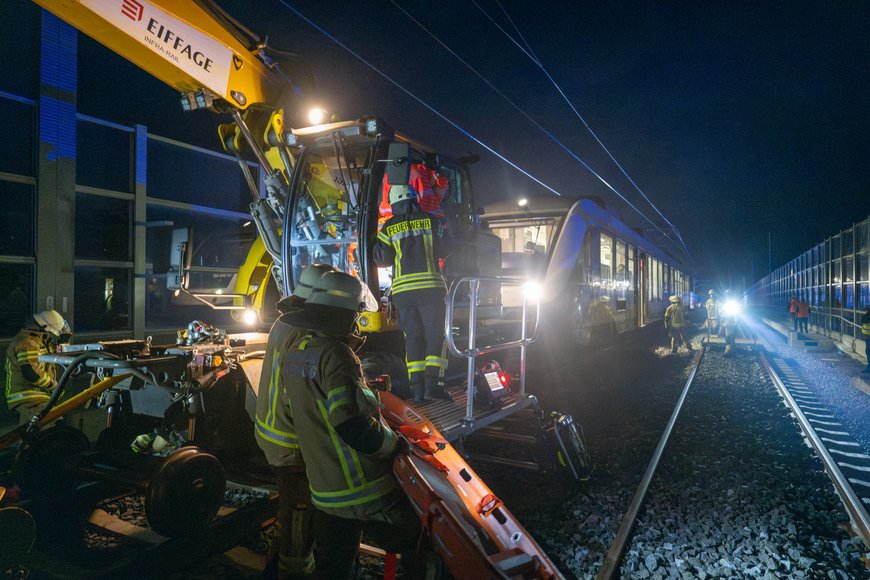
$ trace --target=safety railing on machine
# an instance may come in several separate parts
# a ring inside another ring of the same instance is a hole
[[[539,292],[523,291],[522,312],[519,338],[509,341],[482,346],[477,346],[478,306],[478,297],[481,283],[505,285],[522,285],[528,290],[530,282],[526,279],[498,277],[464,277],[454,282],[451,286],[446,298],[445,337],[449,351],[455,356],[468,359],[467,380],[467,395],[466,414],[464,420],[467,424],[473,423],[475,377],[477,357],[518,347],[520,351],[519,388],[519,398],[525,397],[525,383],[527,347],[539,337],[541,326],[541,304]],[[461,350],[456,344],[453,331],[454,315],[458,291],[465,285],[469,286],[468,327],[468,347]],[[530,302],[534,302],[535,314],[532,334],[529,336],[529,320],[528,313]]]

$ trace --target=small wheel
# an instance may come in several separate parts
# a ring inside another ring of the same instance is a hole
[[[183,447],[167,457],[152,477],[145,504],[146,515],[150,525],[157,532],[168,537],[188,535],[204,529],[217,513],[223,500],[226,489],[226,479],[225,472],[219,460],[213,455],[206,453],[195,447]]]

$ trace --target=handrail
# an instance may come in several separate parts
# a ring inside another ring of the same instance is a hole
[[[477,295],[479,282],[494,282],[518,285],[526,285],[530,280],[518,278],[496,277],[465,277],[453,282],[446,298],[447,306],[445,321],[445,336],[449,352],[455,356],[463,358],[467,358],[473,354],[474,356],[507,350],[514,347],[531,344],[540,337],[540,318],[541,300],[536,302],[536,322],[533,336],[528,337],[524,336],[527,329],[526,317],[528,302],[524,293],[522,310],[523,316],[523,331],[520,339],[505,343],[480,347],[473,346],[470,339],[468,350],[459,350],[454,341],[451,330],[453,325],[453,308],[458,288],[464,283],[469,283],[471,288],[471,302],[474,306],[470,311],[470,317],[476,322]],[[469,339],[475,332],[470,320],[469,325]]]
[[[449,351],[455,356],[468,359],[467,380],[467,397],[465,423],[470,426],[474,421],[473,411],[474,389],[474,377],[476,369],[476,357],[481,354],[487,354],[520,347],[520,397],[525,397],[526,353],[527,346],[539,338],[541,326],[541,299],[536,301],[536,313],[534,331],[531,336],[527,336],[528,328],[527,312],[528,308],[528,293],[523,293],[521,332],[520,339],[504,343],[480,347],[476,347],[476,337],[478,290],[481,281],[501,284],[524,285],[530,282],[525,279],[501,277],[463,277],[452,284],[446,298],[445,329],[445,338]],[[468,348],[462,351],[457,347],[452,333],[456,297],[458,290],[464,283],[470,286],[468,333]]]

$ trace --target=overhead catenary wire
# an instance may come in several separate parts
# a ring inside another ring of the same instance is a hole
[[[669,221],[659,209],[649,198],[614,156],[579,112],[560,86],[540,60],[511,17],[500,1],[496,0],[496,3],[522,42],[522,45],[498,23],[492,17],[489,13],[480,6],[476,0],[471,1],[488,20],[526,55],[535,65],[539,67],[557,91],[594,139],[632,185],[655,211],[667,224],[674,233],[681,245],[683,250],[689,258],[693,259],[679,231],[673,223]]]
[[[386,80],[458,131],[539,185],[558,196],[562,196],[561,192],[543,181],[487,144],[418,96],[371,63],[328,31],[319,25],[285,0],[277,1],[313,28],[346,51]]]
[[[479,78],[516,110],[554,142],[581,164],[609,189],[645,219],[666,238],[671,237],[622,194],[602,176],[572,150],[565,145],[557,138],[491,82],[481,73],[452,49],[422,23],[402,7],[394,0],[390,0],[393,5],[461,63]]]

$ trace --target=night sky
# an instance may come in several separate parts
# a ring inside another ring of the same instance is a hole
[[[271,46],[300,54],[314,69],[322,102],[342,119],[377,113],[398,129],[454,156],[478,151],[483,161],[472,168],[478,200],[551,194],[415,101],[294,13],[292,6],[446,117],[566,197],[598,194],[631,225],[653,228],[579,162],[522,115],[397,7],[409,13],[658,225],[668,227],[608,157],[546,76],[496,24],[525,47],[516,29],[583,118],[643,192],[680,231],[697,265],[696,278],[736,288],[766,274],[770,234],[773,268],[870,213],[870,4],[861,2],[536,2],[500,0],[363,2],[296,0],[219,0],[223,7],[257,33],[269,36]],[[88,40],[81,41],[79,107],[83,112],[124,123],[143,122],[156,133],[216,148],[214,121],[207,113],[180,114],[175,93]]]

